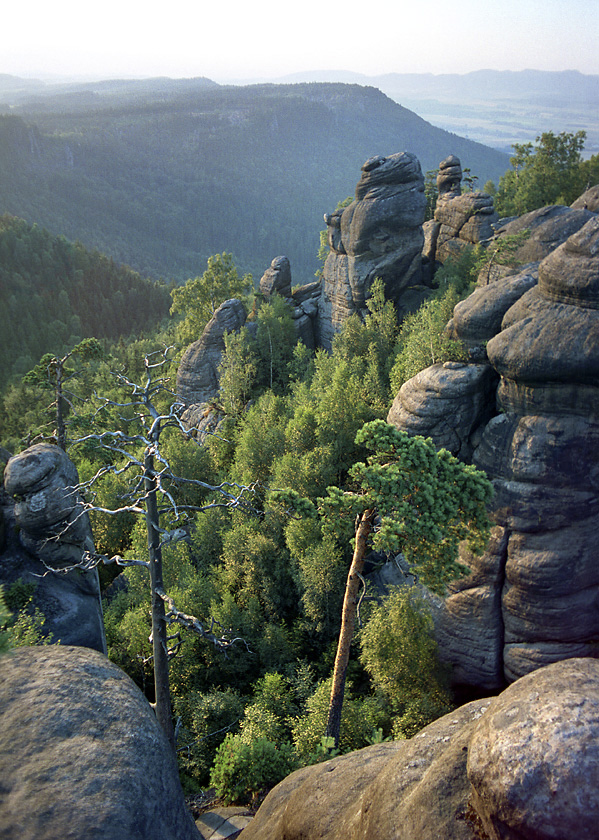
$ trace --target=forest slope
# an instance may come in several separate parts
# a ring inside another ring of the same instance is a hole
[[[9,108],[0,117],[0,209],[99,249],[144,274],[184,280],[201,273],[210,254],[233,251],[242,270],[260,275],[276,254],[290,257],[294,282],[308,282],[318,266],[315,255],[323,215],[354,190],[356,172],[370,156],[408,150],[418,155],[424,172],[452,152],[481,180],[496,179],[508,168],[507,156],[434,127],[374,88],[339,84],[265,85],[219,88],[201,79],[183,86],[159,80],[141,87],[90,85]]]

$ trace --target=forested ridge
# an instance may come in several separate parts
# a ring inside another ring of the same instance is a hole
[[[183,281],[198,274],[212,253],[233,251],[242,270],[260,276],[275,255],[286,254],[290,259],[295,283],[309,282],[318,266],[314,253],[323,215],[353,191],[362,163],[374,154],[407,149],[419,157],[423,171],[435,168],[450,152],[459,155],[481,182],[501,176],[508,163],[506,155],[435,128],[374,88],[338,84],[262,85],[243,87],[212,87],[199,80],[196,87],[145,85],[143,96],[102,92],[102,88],[36,100],[14,107],[0,118],[0,209],[101,250],[145,275]]]
[[[79,243],[72,243],[62,236],[53,236],[45,229],[8,215],[0,216],[0,285],[2,304],[0,308],[0,389],[14,376],[21,376],[34,366],[46,352],[62,353],[88,336],[112,341],[155,330],[168,311],[170,300],[169,290],[164,284],[143,278],[132,270],[95,251],[89,251]]]

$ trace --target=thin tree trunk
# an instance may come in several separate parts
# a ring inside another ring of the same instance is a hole
[[[152,453],[147,450],[144,462],[144,478],[146,490],[146,518],[151,586],[151,607],[156,716],[174,752],[175,749],[174,732],[172,717],[169,678],[169,668],[167,648],[167,627],[165,617],[165,607],[162,598],[156,593],[163,590],[162,555],[160,546],[159,519],[154,472],[154,463]]]
[[[342,611],[342,621],[335,662],[327,725],[324,736],[333,738],[336,748],[339,743],[341,717],[347,668],[349,660],[351,643],[354,632],[360,582],[360,576],[364,566],[368,540],[370,534],[375,513],[373,509],[368,509],[361,515],[356,532],[354,553],[347,580]]]
[[[66,450],[65,407],[63,395],[63,383],[62,378],[63,372],[59,362],[56,367],[56,386],[55,390],[56,396],[56,414],[57,436],[57,444],[64,452]]]

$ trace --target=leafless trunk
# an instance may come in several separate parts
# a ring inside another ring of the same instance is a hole
[[[346,584],[342,613],[342,621],[335,662],[327,725],[325,736],[334,738],[335,748],[339,743],[341,717],[347,668],[355,625],[361,574],[367,550],[368,539],[371,532],[374,515],[374,509],[368,509],[361,515],[356,532],[354,552]]]
[[[144,461],[144,478],[146,490],[146,517],[151,587],[151,608],[156,716],[174,752],[175,749],[174,728],[173,729],[169,679],[169,667],[167,647],[167,628],[164,602],[158,593],[163,591],[162,556],[160,544],[159,519],[154,471],[154,462],[152,451],[147,449]]]

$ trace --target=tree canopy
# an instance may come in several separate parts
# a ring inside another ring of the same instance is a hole
[[[562,204],[569,205],[588,188],[599,181],[599,156],[593,156],[590,161],[583,161],[582,155],[587,133],[581,130],[574,133],[562,132],[557,135],[550,131],[537,136],[535,143],[513,144],[514,154],[510,159],[512,168],[501,177],[495,197],[495,206],[502,216],[519,215],[551,204]]]

